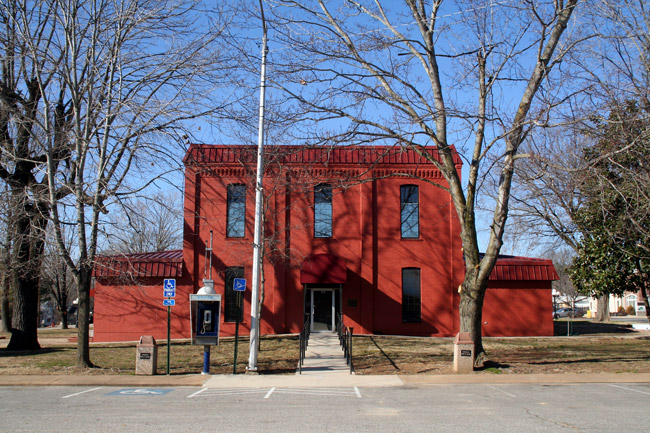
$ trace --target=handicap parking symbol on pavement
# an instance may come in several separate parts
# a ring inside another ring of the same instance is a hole
[[[124,389],[116,391],[106,394],[107,395],[134,396],[138,395],[143,396],[158,396],[163,395],[172,391],[174,389],[168,389],[146,388],[139,388],[135,389]]]

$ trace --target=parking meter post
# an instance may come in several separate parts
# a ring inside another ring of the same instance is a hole
[[[170,324],[171,310],[171,306],[168,306],[167,325],[167,363],[166,374],[170,376],[170,331],[171,327]]]
[[[210,364],[210,346],[208,345],[204,345],[204,361],[202,374],[206,375],[209,374]]]
[[[233,374],[237,374],[237,363],[238,345],[238,341],[239,329],[240,319],[242,315],[242,292],[238,290],[237,295],[237,301],[238,311],[236,320],[235,339],[234,351]]]

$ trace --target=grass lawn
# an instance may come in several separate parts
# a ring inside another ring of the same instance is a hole
[[[574,320],[568,337],[566,320],[555,321],[556,337],[484,338],[484,345],[491,361],[478,373],[489,374],[633,372],[650,373],[650,332],[633,332],[629,326],[616,323],[595,324],[589,321]],[[0,374],[135,374],[136,343],[91,343],[90,356],[97,369],[76,369],[76,344],[67,340],[76,335],[76,330],[40,329],[39,333],[40,351],[9,352],[4,349],[9,339],[9,334],[0,334],[0,358]],[[353,361],[356,374],[452,374],[453,338],[431,338],[380,336],[355,336],[353,343]],[[267,336],[261,338],[258,366],[261,374],[294,374],[298,361],[298,336]],[[201,372],[203,363],[203,346],[193,346],[186,342],[172,342],[170,354],[170,374],[193,374]],[[211,350],[211,374],[231,374],[233,369],[234,338],[222,338],[219,345]],[[249,347],[247,336],[239,339],[238,354],[238,373],[243,373],[247,364]],[[167,346],[165,341],[158,341],[158,374],[166,372]]]
[[[137,343],[90,343],[90,358],[97,368],[80,370],[76,368],[76,344],[67,340],[72,337],[76,337],[76,329],[63,330],[57,329],[39,329],[39,339],[42,349],[38,351],[10,352],[5,350],[10,334],[0,334],[4,339],[0,340],[0,374],[135,374],[135,363],[137,351]],[[294,373],[298,360],[298,336],[270,336],[261,338],[258,359],[258,367],[261,374],[271,374]],[[178,342],[172,341],[170,353],[170,374],[184,374],[201,373],[203,365],[203,346],[194,346],[187,342]],[[210,372],[214,374],[229,374],[233,373],[234,349],[234,338],[222,338],[218,347],[211,347]],[[237,373],[244,373],[248,363],[249,341],[247,337],[240,337],[238,345]],[[165,340],[158,342],[158,374],[166,373],[167,355],[167,345]]]

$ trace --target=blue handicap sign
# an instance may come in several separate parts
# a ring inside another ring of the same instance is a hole
[[[176,280],[174,279],[165,279],[163,284],[164,296],[165,297],[175,297],[176,284]]]
[[[163,306],[175,306],[175,299],[164,299],[163,302]]]
[[[240,278],[235,278],[234,281],[233,290],[236,291],[245,291],[246,287],[246,279]]]

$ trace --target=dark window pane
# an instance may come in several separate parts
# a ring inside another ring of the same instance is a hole
[[[330,185],[322,184],[316,186],[314,189],[314,237],[332,237],[332,188]]]
[[[401,234],[402,238],[419,238],[419,205],[418,186],[412,185],[404,185],[400,187],[401,203]]]
[[[244,267],[229,267],[226,269],[225,278],[224,303],[224,320],[227,322],[236,322],[238,314],[240,322],[243,321],[243,309],[237,304],[238,292],[234,291],[234,278],[244,278]],[[242,303],[243,301],[243,291],[242,294]]]
[[[416,268],[402,268],[402,287],[403,291],[402,296],[402,322],[421,322],[421,301],[420,278],[420,269]]]
[[[227,237],[245,237],[245,215],[246,211],[245,207],[246,193],[245,185],[235,184],[227,186]]]

